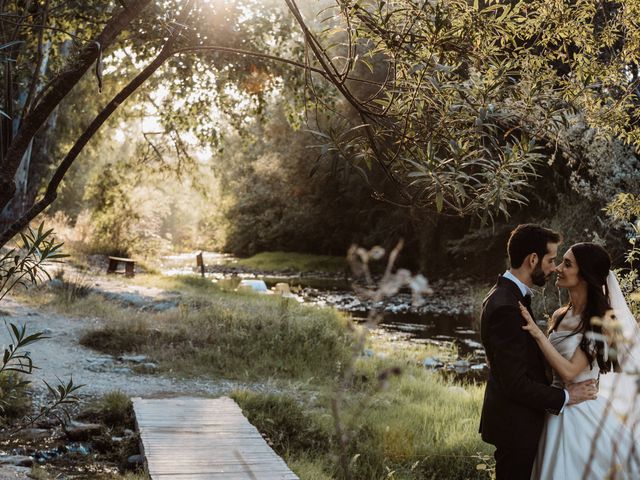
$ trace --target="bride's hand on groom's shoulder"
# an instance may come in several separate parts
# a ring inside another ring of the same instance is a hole
[[[520,303],[519,304],[520,312],[526,323],[521,329],[528,331],[535,339],[539,339],[546,338],[546,335],[544,333],[535,322],[526,307]]]

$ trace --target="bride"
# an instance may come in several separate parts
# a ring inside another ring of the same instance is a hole
[[[521,304],[521,312],[527,323],[523,329],[528,331],[537,342],[554,372],[553,385],[561,388],[568,384],[594,379],[615,369],[634,370],[632,349],[619,344],[615,358],[601,322],[591,322],[592,317],[605,318],[607,312],[613,309],[626,332],[637,338],[638,327],[628,308],[614,275],[610,272],[611,262],[608,253],[599,245],[585,242],[576,244],[569,248],[557,270],[556,286],[569,290],[569,304],[555,311],[551,319],[548,338],[536,324],[526,309]],[[634,433],[635,429],[612,409],[614,397],[606,398],[600,394],[597,399],[569,406],[558,416],[546,414],[545,423],[532,473],[532,479],[640,479],[640,431]],[[627,381],[626,387],[636,393],[635,381]],[[628,410],[625,414],[630,419]]]

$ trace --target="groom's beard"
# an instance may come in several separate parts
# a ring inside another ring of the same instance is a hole
[[[551,277],[552,273],[547,276],[544,272],[540,267],[538,264],[534,270],[531,275],[532,275],[532,280],[533,284],[540,287],[544,287],[548,279]]]

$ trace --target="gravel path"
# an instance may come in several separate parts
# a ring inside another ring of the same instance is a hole
[[[120,390],[131,396],[154,397],[190,394],[219,396],[237,388],[246,388],[256,391],[274,391],[276,387],[269,384],[249,384],[222,380],[196,379],[177,379],[155,374],[142,374],[131,371],[136,362],[145,360],[118,358],[89,349],[79,344],[79,338],[85,330],[100,324],[101,320],[94,318],[77,318],[60,315],[21,304],[10,298],[5,298],[0,305],[0,320],[18,325],[26,324],[28,334],[43,330],[49,338],[36,342],[28,347],[34,363],[38,368],[32,375],[33,386],[38,394],[44,394],[47,390],[42,380],[55,385],[58,377],[66,382],[72,375],[74,383],[85,385],[80,392],[81,396],[98,396],[114,390]],[[100,279],[91,284],[112,301],[120,299],[123,303],[137,307],[163,305],[178,298],[179,292],[168,292],[154,288],[129,285],[107,280]],[[7,329],[0,327],[0,343],[5,347],[11,341]]]

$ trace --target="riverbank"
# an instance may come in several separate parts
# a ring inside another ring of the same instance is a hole
[[[336,478],[336,456],[339,452],[331,411],[342,369],[349,360],[351,343],[348,323],[338,312],[271,296],[231,292],[196,277],[139,276],[129,280],[98,276],[85,277],[79,286],[71,274],[22,299],[44,319],[66,317],[75,327],[68,337],[85,356],[127,360],[140,355],[155,368],[140,367],[124,360],[122,366],[129,370],[120,374],[130,380],[128,394],[135,394],[136,387],[162,383],[167,395],[177,390],[170,385],[226,385],[232,387],[233,394],[259,429],[270,437],[276,448],[303,479]],[[477,434],[482,387],[472,383],[458,384],[422,366],[423,358],[449,355],[437,345],[390,343],[372,336],[356,363],[356,375],[344,393],[344,423],[353,434],[349,453],[353,461],[354,478],[386,478],[393,469],[397,478],[488,478],[485,470],[475,470],[480,461],[476,454],[491,454]],[[109,284],[113,285],[111,295],[97,295],[81,287],[98,283],[106,291]],[[148,292],[149,302],[140,304],[131,291]],[[73,379],[83,384],[83,360]],[[55,372],[57,367],[42,360],[46,371]],[[83,351],[78,345],[81,341],[92,348]],[[382,372],[402,373],[385,377]]]

